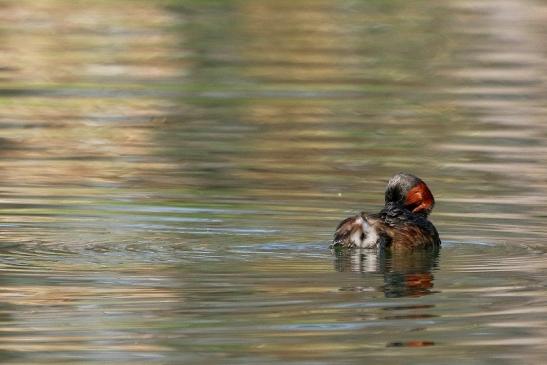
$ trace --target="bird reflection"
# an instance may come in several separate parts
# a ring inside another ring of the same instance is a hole
[[[430,249],[410,250],[395,250],[385,249],[381,250],[359,249],[355,250],[334,252],[335,258],[334,264],[337,271],[344,272],[351,271],[365,273],[376,273],[383,274],[384,281],[384,285],[380,288],[384,293],[386,297],[401,297],[412,296],[416,297],[426,295],[433,293],[433,285],[434,277],[432,273],[438,266],[438,260],[440,248],[436,247]]]

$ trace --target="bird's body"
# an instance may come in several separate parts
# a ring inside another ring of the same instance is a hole
[[[354,248],[425,248],[439,246],[441,242],[437,231],[433,224],[427,218],[434,205],[434,198],[426,184],[420,179],[410,174],[398,173],[388,183],[385,195],[385,206],[379,213],[373,214],[361,213],[355,216],[347,218],[339,224],[334,235],[333,247]]]

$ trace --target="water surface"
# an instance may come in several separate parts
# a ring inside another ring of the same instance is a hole
[[[538,364],[547,361],[546,237],[547,175],[545,168],[547,145],[545,87],[547,5],[538,1],[277,1],[116,1],[82,2],[49,0],[45,1],[0,1],[0,202],[0,359],[11,364],[86,363],[356,364],[365,362],[391,364]],[[441,250],[403,255],[365,251],[334,255],[327,247],[337,221],[359,210],[375,211],[381,208],[386,180],[397,171],[412,172],[426,179],[438,201],[432,217],[444,241]]]

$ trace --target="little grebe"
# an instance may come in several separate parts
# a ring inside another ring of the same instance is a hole
[[[439,246],[441,242],[437,230],[428,219],[434,205],[434,198],[427,185],[419,178],[413,175],[405,173],[399,173],[392,177],[388,182],[385,193],[385,206],[378,214],[369,214],[362,212],[358,215],[343,220],[338,226],[335,233],[332,247],[357,248],[381,248],[385,247],[402,248],[426,248]]]

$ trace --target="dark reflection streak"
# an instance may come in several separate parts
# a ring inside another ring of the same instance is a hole
[[[387,344],[386,347],[424,347],[431,346],[435,345],[435,342],[431,341],[408,341],[406,342],[392,342]]]
[[[384,283],[380,290],[384,292],[385,296],[394,298],[411,296],[417,297],[434,293],[433,286],[434,277],[432,271],[438,269],[438,261],[440,249],[431,249],[427,250],[383,250],[379,251],[373,250],[357,250],[337,252],[335,254],[334,266],[337,271],[344,272],[353,271],[365,274],[374,273],[383,273]]]

